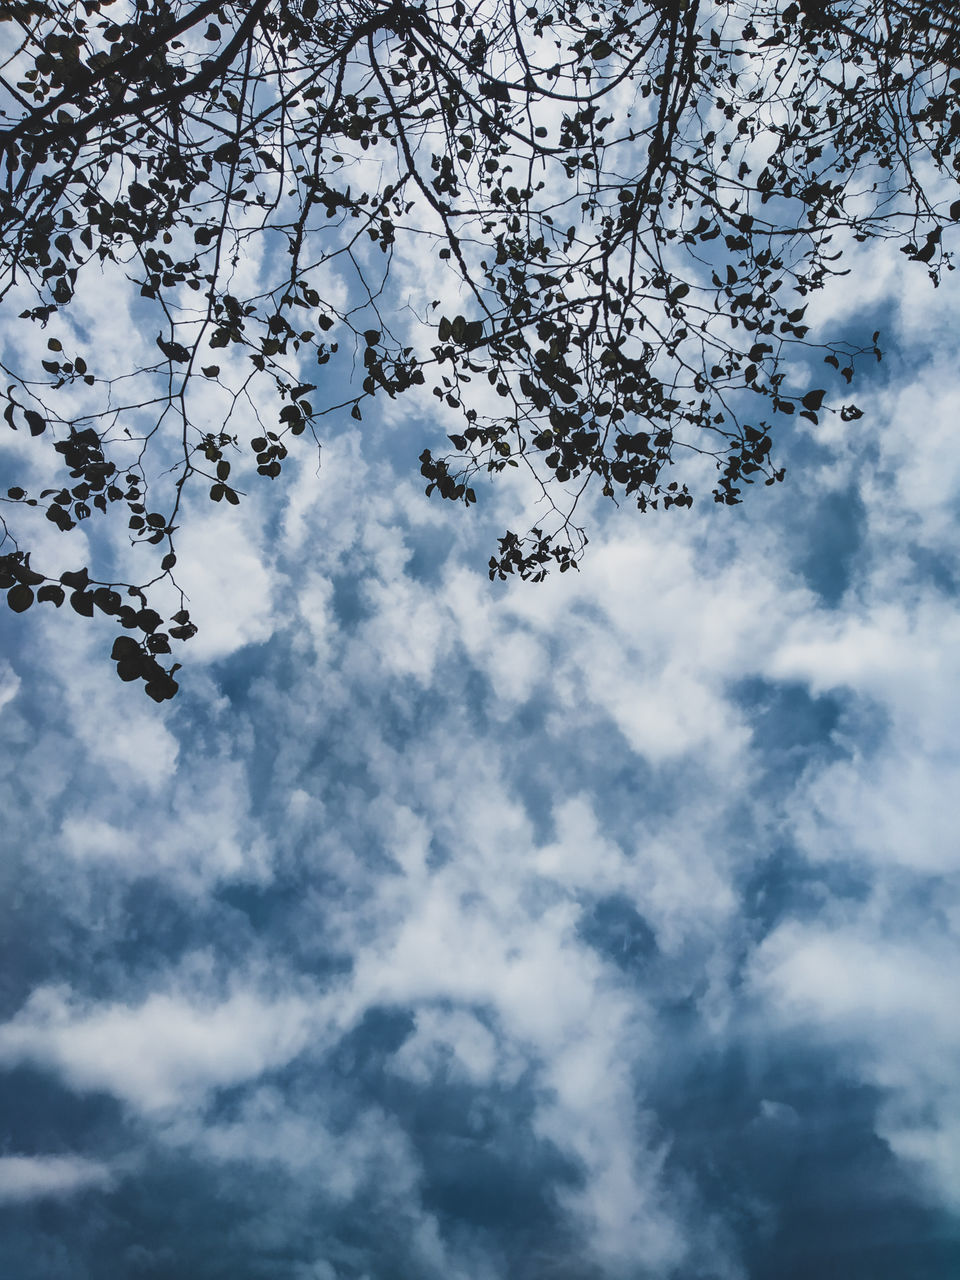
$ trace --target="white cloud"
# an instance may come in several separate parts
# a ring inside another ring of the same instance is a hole
[[[0,1204],[14,1204],[44,1198],[61,1198],[89,1189],[104,1189],[113,1182],[113,1174],[106,1164],[76,1156],[40,1156],[0,1155]]]
[[[289,1061],[308,1043],[312,1021],[312,1004],[300,994],[274,996],[238,985],[223,998],[205,998],[200,994],[175,991],[151,994],[137,1004],[81,1002],[63,987],[38,987],[20,1011],[0,1028],[0,1061],[7,1067],[30,1062],[54,1071],[74,1090],[110,1092],[133,1108],[147,1113],[195,1107],[211,1089],[241,1083]]]
[[[960,1134],[960,1088],[955,1067],[960,1051],[960,1021],[956,1000],[957,936],[931,929],[931,937],[890,937],[892,931],[866,909],[859,923],[844,925],[786,923],[765,940],[752,961],[752,983],[774,1025],[794,1029],[841,1049],[849,1069],[880,1090],[883,1098],[877,1128],[895,1152],[917,1166],[949,1205],[960,1208],[960,1166],[955,1155]]]
[[[43,610],[35,619],[43,668],[56,679],[73,738],[90,762],[99,764],[115,778],[156,792],[175,775],[180,747],[176,738],[165,722],[166,716],[137,689],[138,699],[131,699],[130,690],[117,680],[113,663],[109,661],[110,632],[76,615]]]
[[[408,1140],[396,1122],[375,1107],[353,1112],[348,1129],[337,1131],[323,1121],[324,1099],[319,1095],[309,1109],[293,1106],[275,1087],[260,1086],[244,1102],[236,1119],[228,1122],[214,1120],[199,1124],[194,1120],[167,1128],[163,1137],[169,1142],[184,1142],[218,1163],[269,1164],[284,1168],[310,1184],[312,1190],[341,1203],[349,1201],[372,1184],[383,1184],[389,1170],[389,1197],[398,1201],[417,1192],[421,1171]]]
[[[960,1038],[960,1024],[952,998],[953,975],[944,964],[945,955],[928,954],[919,946],[863,936],[854,929],[830,929],[827,925],[788,923],[779,928],[763,942],[754,960],[755,980],[763,990],[774,996],[781,1011],[795,1021],[809,1017],[840,1032],[859,1035],[864,1027],[879,1029],[883,1035],[896,1028],[907,1033],[911,1026],[933,1029],[939,1037]]]
[[[21,682],[7,660],[0,660],[0,712],[17,696]]]
[[[856,693],[883,723],[882,732],[860,744],[845,758],[811,767],[791,805],[791,818],[797,839],[812,860],[852,857],[878,863],[911,867],[920,872],[944,873],[957,868],[960,855],[950,811],[942,799],[953,791],[960,776],[960,756],[954,728],[960,709],[960,669],[957,658],[960,629],[953,606],[929,596],[917,602],[896,603],[886,600],[855,606],[836,618],[817,613],[790,623],[769,666],[771,676],[805,683],[813,694],[836,691]]]
[[[275,849],[251,811],[249,779],[245,765],[236,758],[247,726],[234,717],[223,730],[207,739],[206,750],[187,749],[191,764],[164,777],[162,756],[154,761],[148,754],[138,762],[145,781],[158,794],[154,811],[141,788],[131,787],[102,795],[88,773],[73,781],[76,799],[67,807],[55,847],[80,869],[105,869],[120,882],[144,878],[159,880],[171,887],[202,897],[209,887],[224,882],[264,883],[270,880]],[[152,816],[144,821],[145,805]],[[158,774],[149,773],[152,762]],[[169,734],[176,751],[178,742]],[[61,779],[61,788],[71,784]]]
[[[184,651],[192,662],[223,659],[248,644],[265,642],[273,633],[278,622],[273,599],[274,579],[268,563],[266,540],[258,523],[258,505],[248,500],[239,508],[226,512],[220,509],[202,515],[195,511],[178,536],[177,580],[187,597],[191,616],[199,631]]]
[[[464,1010],[447,1011],[426,1007],[417,1011],[415,1031],[392,1058],[390,1069],[423,1086],[449,1070],[454,1079],[461,1078],[476,1084],[489,1083],[493,1078],[498,1062],[497,1038],[476,1016]]]
[[[597,894],[625,884],[641,896],[649,865],[638,860],[641,869],[602,836],[585,800],[570,802],[559,814],[562,843],[531,856],[534,844],[528,824],[474,744],[463,738],[458,752],[438,763],[431,744],[411,749],[392,785],[395,795],[411,789],[442,813],[449,792],[457,809],[457,856],[432,867],[426,858],[427,827],[406,809],[379,800],[373,812],[402,873],[392,878],[370,872],[365,888],[372,898],[351,941],[349,920],[335,902],[324,904],[324,917],[339,924],[338,942],[355,956],[355,969],[337,998],[340,1026],[355,1024],[366,1009],[383,1005],[414,1010],[415,1030],[390,1060],[388,1069],[423,1087],[444,1079],[509,1088],[527,1071],[534,1082],[537,1100],[531,1123],[538,1137],[550,1141],[584,1173],[583,1188],[562,1193],[565,1220],[578,1225],[594,1259],[615,1270],[640,1263],[660,1270],[679,1262],[690,1248],[682,1218],[663,1195],[663,1151],[651,1141],[637,1108],[636,1079],[657,1057],[644,996],[578,938],[579,897],[593,874]],[[671,917],[674,905],[663,898],[664,920]],[[697,885],[704,898],[717,887]],[[351,914],[355,931],[361,918],[354,908]]]

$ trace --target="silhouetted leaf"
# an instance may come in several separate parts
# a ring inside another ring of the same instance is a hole
[[[92,617],[94,612],[94,600],[93,593],[89,591],[73,591],[70,596],[70,603],[73,609],[79,614],[85,617]]]
[[[76,571],[65,571],[60,576],[60,581],[66,586],[78,591],[84,591],[90,581],[86,567]]]
[[[34,591],[24,583],[18,583],[7,591],[7,603],[11,610],[18,613],[25,611],[34,601]]]

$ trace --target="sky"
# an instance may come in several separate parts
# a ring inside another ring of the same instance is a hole
[[[666,515],[596,507],[582,571],[536,584],[488,582],[490,544],[528,497],[508,483],[478,490],[479,507],[458,511],[425,498],[415,458],[437,432],[426,400],[326,425],[322,453],[299,449],[283,479],[229,512],[200,503],[182,530],[181,559],[198,635],[184,652],[181,694],[159,707],[114,676],[109,627],[47,608],[0,614],[0,1273],[18,1280],[227,1280],[947,1280],[960,1274],[960,853],[954,801],[960,779],[960,452],[957,447],[959,296],[891,248],[864,246],[807,315],[853,337],[880,329],[885,358],[857,380],[860,421],[796,422],[777,442],[787,481],[730,510],[706,501]],[[133,337],[117,299],[94,321]]]

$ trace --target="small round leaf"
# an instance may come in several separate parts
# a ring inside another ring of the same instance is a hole
[[[20,613],[28,609],[34,601],[34,593],[32,588],[22,583],[17,583],[7,592],[7,604],[15,612]]]

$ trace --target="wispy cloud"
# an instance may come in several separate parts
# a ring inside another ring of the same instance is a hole
[[[0,1155],[0,1204],[16,1204],[38,1199],[66,1197],[83,1190],[103,1190],[111,1185],[113,1178],[108,1167],[96,1161],[74,1156],[40,1156]]]

